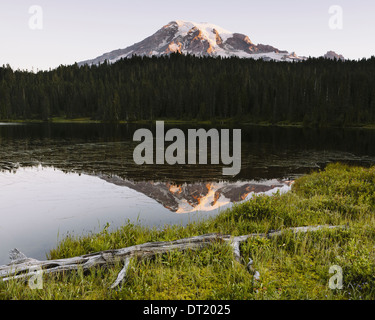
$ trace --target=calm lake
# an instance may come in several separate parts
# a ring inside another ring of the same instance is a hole
[[[285,127],[236,126],[232,129],[242,129],[242,171],[235,177],[222,176],[222,165],[195,165],[173,166],[163,165],[137,166],[133,160],[133,151],[137,144],[133,139],[134,132],[140,128],[147,128],[154,132],[153,125],[68,124],[0,124],[0,265],[9,263],[8,251],[16,247],[30,257],[45,260],[45,254],[69,233],[77,235],[100,231],[108,222],[114,230],[128,221],[161,228],[165,224],[182,224],[212,216],[236,203],[250,198],[256,193],[272,194],[278,190],[286,193],[290,188],[290,181],[303,174],[324,168],[330,162],[342,162],[366,166],[375,165],[375,130],[347,129],[312,129]],[[195,126],[177,126],[185,131]]]

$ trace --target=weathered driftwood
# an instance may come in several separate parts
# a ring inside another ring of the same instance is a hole
[[[260,237],[265,238],[272,238],[280,236],[287,232],[300,233],[312,232],[324,229],[328,229],[345,228],[345,226],[318,226],[314,227],[302,227],[286,229],[279,231],[273,231],[268,233],[258,234],[251,234],[242,236],[234,237],[230,235],[210,234],[166,242],[153,242],[142,244],[120,249],[104,251],[71,258],[45,261],[40,261],[26,257],[23,253],[15,249],[10,252],[11,263],[4,266],[0,266],[0,280],[4,281],[8,281],[12,279],[24,279],[36,275],[39,271],[34,270],[43,270],[43,274],[61,273],[81,269],[85,271],[93,267],[104,266],[108,266],[123,262],[124,267],[119,274],[116,281],[112,286],[113,289],[118,286],[124,281],[128,267],[132,258],[142,258],[149,257],[176,250],[182,251],[187,250],[198,250],[208,246],[215,242],[224,242],[229,243],[232,247],[235,260],[241,263],[240,243],[246,241],[250,238]],[[259,275],[256,270],[252,270],[252,259],[247,266],[255,274]]]
[[[116,280],[111,287],[113,289],[121,285],[121,283],[123,283],[125,279],[127,270],[128,270],[130,264],[131,258],[130,259],[129,257],[125,259],[124,266],[123,268],[118,275],[117,279]]]
[[[8,265],[0,267],[0,277],[4,281],[11,279],[17,279],[27,277],[33,275],[33,273],[28,273],[29,269],[38,267],[42,268],[44,274],[59,273],[68,271],[81,269],[85,271],[95,266],[106,266],[125,261],[127,258],[140,257],[147,257],[175,250],[195,250],[200,249],[209,245],[216,241],[222,240],[230,236],[223,236],[216,234],[211,234],[167,242],[152,242],[120,249],[104,251],[66,259],[43,261],[25,258],[24,254],[20,259],[15,259]]]

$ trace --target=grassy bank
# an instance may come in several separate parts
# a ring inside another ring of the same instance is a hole
[[[165,226],[162,230],[150,229],[137,225],[128,224],[114,232],[108,232],[107,227],[99,234],[82,237],[66,237],[49,255],[50,259],[66,258],[98,251],[124,247],[151,241],[166,241],[214,232],[237,235],[302,226],[329,224],[334,225],[348,225],[349,229],[335,230],[326,230],[298,235],[289,233],[274,239],[251,239],[241,245],[241,253],[246,262],[250,256],[254,261],[254,268],[260,272],[260,280],[255,281],[244,265],[233,261],[233,255],[230,247],[219,243],[198,252],[175,252],[158,256],[154,259],[135,261],[131,263],[126,283],[118,290],[109,290],[122,266],[118,265],[107,269],[97,268],[86,274],[79,272],[55,276],[44,276],[44,290],[32,290],[19,280],[0,284],[0,299],[239,299],[375,299],[375,254],[374,250],[375,230],[375,167],[368,169],[335,164],[329,166],[323,171],[310,174],[298,179],[289,193],[270,197],[259,196],[248,202],[240,204],[214,218],[190,224],[186,227],[176,226]],[[328,285],[330,277],[329,268],[334,265],[340,266],[343,271],[343,290],[331,290]]]

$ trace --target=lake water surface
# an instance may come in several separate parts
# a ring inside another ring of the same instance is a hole
[[[217,165],[152,166],[137,166],[133,160],[133,150],[137,144],[132,141],[135,130],[146,127],[154,131],[154,126],[95,124],[28,124],[16,125],[0,123],[0,265],[8,262],[8,251],[16,247],[28,256],[38,259],[45,259],[45,253],[56,245],[57,241],[69,233],[79,235],[91,232],[99,232],[106,223],[110,223],[112,228],[116,228],[130,221],[158,227],[168,224],[185,224],[191,221],[212,216],[237,202],[249,199],[256,193],[272,193],[278,190],[285,192],[290,189],[290,181],[305,173],[323,168],[326,164],[337,161],[368,166],[375,164],[375,131],[355,129],[310,129],[250,126],[237,128],[242,129],[242,170],[237,177],[222,176],[222,167]],[[179,126],[183,130],[195,127]]]

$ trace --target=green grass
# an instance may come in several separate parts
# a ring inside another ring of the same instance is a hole
[[[173,252],[157,256],[153,259],[132,261],[129,270],[127,280],[119,290],[109,289],[121,269],[121,265],[105,268],[94,268],[87,274],[76,272],[52,276],[44,276],[44,290],[31,290],[24,282],[16,281],[0,284],[0,299],[193,299],[232,299],[236,300],[259,299],[265,300],[328,299],[375,299],[375,254],[374,250],[375,230],[375,167],[369,169],[336,164],[327,167],[324,171],[312,173],[297,180],[288,194],[269,196],[259,196],[250,201],[235,206],[216,217],[182,226],[166,226],[161,230],[147,228],[129,223],[113,232],[108,232],[108,224],[101,233],[80,237],[68,236],[48,255],[50,259],[66,258],[98,251],[125,247],[151,241],[166,241],[214,232],[237,235],[302,226],[329,224],[334,225],[348,225],[349,229],[336,229],[296,235],[289,232],[280,237],[272,239],[253,238],[241,245],[241,253],[245,262],[250,256],[254,261],[254,267],[260,274],[260,280],[255,281],[244,265],[233,261],[231,247],[218,243],[197,252]],[[343,290],[331,290],[328,285],[330,277],[329,268],[334,265],[340,266],[343,271]]]

